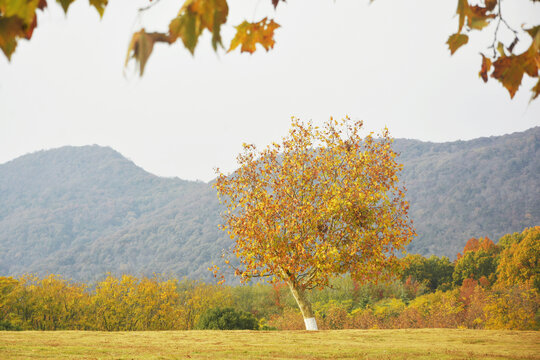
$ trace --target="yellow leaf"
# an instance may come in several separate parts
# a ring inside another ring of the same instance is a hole
[[[228,14],[228,5],[226,0],[187,0],[180,10],[176,18],[172,20],[169,26],[169,32],[172,43],[179,38],[181,38],[186,48],[193,54],[199,38],[205,28],[212,33],[212,45],[215,51],[219,45],[222,45],[220,32],[221,26],[226,22]]]
[[[456,33],[452,35],[448,38],[447,43],[451,52],[451,54],[454,54],[456,50],[467,43],[469,38],[468,35]]]
[[[98,12],[100,16],[102,18],[106,7],[108,3],[108,0],[89,0],[90,5],[94,6]]]
[[[265,18],[257,23],[252,23],[245,21],[240,24],[241,25],[236,26],[237,32],[230,45],[228,52],[232,51],[241,45],[241,52],[247,52],[252,53],[256,51],[256,44],[258,43],[262,45],[267,51],[273,47],[275,43],[274,36],[274,30],[281,26],[272,20]]]

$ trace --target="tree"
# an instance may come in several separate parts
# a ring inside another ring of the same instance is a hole
[[[470,251],[465,253],[460,259],[456,260],[454,271],[452,275],[454,286],[460,286],[466,278],[471,278],[479,281],[482,277],[486,277],[490,283],[494,283],[496,276],[496,272],[498,261],[496,254],[484,251],[485,250],[480,250],[476,251]]]
[[[491,283],[495,282],[498,260],[498,256],[500,249],[491,239],[485,237],[483,238],[470,238],[464,247],[463,254],[458,253],[457,258],[452,276],[454,285],[460,286],[465,279],[469,278],[479,280],[484,276]]]
[[[508,242],[506,246],[501,253],[499,265],[497,266],[498,280],[503,286],[510,286],[519,283],[531,282],[531,284],[536,290],[540,292],[540,226],[524,229],[520,236],[514,236],[516,242]],[[500,240],[506,240],[510,238],[506,236]]]
[[[470,238],[467,242],[463,250],[463,255],[460,253],[457,254],[457,260],[461,259],[467,252],[471,252],[482,250],[489,253],[494,253],[498,252],[498,247],[494,244],[492,240],[487,237],[482,238]]]
[[[404,264],[404,268],[402,272],[402,280],[406,282],[409,277],[413,280],[417,281],[426,285],[431,292],[449,285],[452,281],[452,274],[454,270],[454,266],[447,257],[440,258],[433,255],[429,258],[426,258],[420,255],[417,254],[413,255],[408,255],[401,260]]]
[[[402,250],[415,234],[408,213],[409,204],[404,199],[404,190],[398,187],[398,174],[402,167],[396,160],[397,155],[391,148],[392,141],[386,128],[377,140],[371,134],[361,138],[362,122],[348,119],[338,121],[331,118],[322,129],[293,118],[290,133],[280,144],[274,143],[259,153],[254,145],[244,144],[244,152],[238,156],[239,169],[229,177],[217,170],[218,176],[215,186],[222,201],[228,209],[224,215],[225,223],[223,227],[235,242],[233,250],[241,265],[235,271],[243,283],[257,277],[269,277],[271,282],[283,281],[287,283],[303,315],[307,330],[317,330],[314,314],[305,291],[328,286],[331,276],[349,273],[355,280],[364,281],[388,276],[398,262],[393,252]]]
[[[510,27],[502,14],[502,0],[457,0],[458,31],[449,37],[447,42],[451,55],[468,42],[471,30],[482,30],[492,23],[496,23],[496,27],[493,42],[488,48],[492,50],[492,57],[481,54],[482,60],[479,76],[486,82],[493,65],[491,76],[499,81],[509,92],[512,99],[521,84],[524,74],[537,79],[540,65],[540,26],[532,26],[519,31]],[[128,50],[126,65],[131,58],[136,61],[141,76],[156,41],[171,44],[181,40],[185,48],[193,55],[200,36],[206,30],[212,34],[211,43],[214,50],[224,48],[221,35],[221,27],[227,23],[229,8],[227,0],[185,0],[176,16],[170,21],[167,32],[148,32],[143,28],[133,34]],[[37,24],[36,11],[45,9],[48,4],[47,0],[0,0],[0,47],[9,60],[16,47],[18,39],[30,39]],[[254,53],[258,44],[267,51],[274,47],[274,31],[281,26],[268,16],[256,21],[250,22],[244,21],[236,26],[236,33],[228,46],[227,53],[239,48],[241,52]],[[530,47],[520,54],[514,54],[514,49],[520,38],[531,39]],[[108,0],[87,0],[103,16]],[[510,44],[505,44],[500,41],[500,32],[504,29],[515,37]],[[56,0],[63,8],[65,13],[75,0]],[[536,99],[540,92],[540,79],[532,89],[533,94],[531,100]],[[139,11],[146,11],[162,0],[149,0],[150,4]],[[278,4],[286,0],[269,0],[277,8]],[[540,0],[530,0],[535,3]]]

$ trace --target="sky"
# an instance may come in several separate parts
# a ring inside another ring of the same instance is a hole
[[[0,164],[27,153],[64,146],[97,144],[113,148],[149,172],[161,176],[207,181],[215,177],[214,167],[229,172],[235,169],[237,156],[244,142],[263,147],[286,136],[292,115],[321,125],[332,116],[364,120],[366,131],[378,131],[387,126],[393,137],[439,142],[503,135],[540,125],[540,100],[529,102],[534,81],[526,76],[515,98],[511,100],[507,91],[492,78],[486,85],[478,76],[481,55],[493,41],[494,26],[472,34],[468,44],[451,57],[445,43],[449,35],[457,31],[456,0],[377,0],[371,4],[366,0],[289,0],[274,11],[269,0],[230,0],[229,23],[222,28],[223,43],[228,44],[234,35],[234,26],[244,20],[257,21],[268,15],[282,26],[276,31],[274,49],[268,52],[261,49],[253,55],[212,51],[209,34],[202,35],[194,57],[179,43],[170,46],[157,44],[141,79],[132,67],[124,68],[127,47],[132,33],[143,27],[148,31],[163,31],[182,5],[182,0],[163,0],[141,15],[137,9],[148,4],[148,0],[110,0],[103,19],[85,0],[77,0],[66,15],[56,3],[38,16],[38,26],[31,41],[21,41],[10,62],[0,54]],[[540,7],[527,0],[503,1],[503,15],[511,26],[536,25],[540,16]],[[528,47],[530,41],[523,37],[514,50],[519,52]],[[500,36],[507,40],[511,34],[502,29]]]

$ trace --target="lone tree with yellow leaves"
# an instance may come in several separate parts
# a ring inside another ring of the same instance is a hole
[[[272,282],[285,282],[289,287],[303,315],[307,330],[317,330],[314,314],[307,296],[308,290],[328,286],[331,277],[348,273],[358,281],[387,278],[397,264],[394,252],[402,251],[415,234],[411,221],[408,217],[408,203],[404,199],[404,190],[398,187],[398,174],[402,167],[396,160],[397,155],[391,148],[392,141],[386,128],[378,139],[371,134],[361,138],[362,122],[346,119],[339,121],[331,119],[321,129],[293,118],[291,130],[279,145],[275,143],[259,152],[254,145],[244,144],[244,152],[238,156],[239,170],[228,176],[217,170],[218,178],[215,184],[221,201],[227,206],[224,228],[235,242],[233,252],[239,258],[240,266],[234,270],[243,283],[262,276]],[[215,275],[220,270],[214,266]]]

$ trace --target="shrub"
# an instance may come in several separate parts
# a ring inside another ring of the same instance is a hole
[[[197,329],[226,330],[258,330],[258,321],[252,314],[242,311],[237,311],[231,308],[216,308],[208,310],[201,316],[197,325]]]
[[[14,331],[18,331],[22,330],[21,327],[13,324],[8,321],[4,321],[0,320],[0,330]]]

